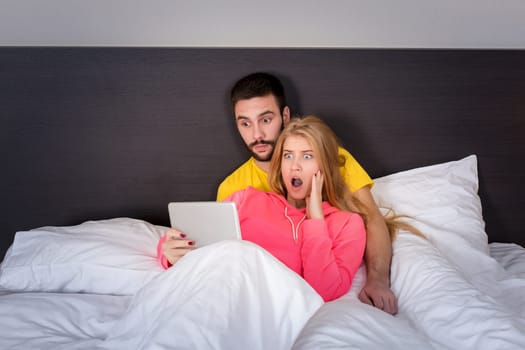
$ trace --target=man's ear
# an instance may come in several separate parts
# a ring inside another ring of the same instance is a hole
[[[282,115],[283,119],[283,125],[285,126],[289,123],[290,119],[290,108],[287,106],[286,105],[283,109]]]

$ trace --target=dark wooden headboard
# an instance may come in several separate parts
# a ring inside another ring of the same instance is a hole
[[[240,76],[256,71],[269,71],[279,76],[286,85],[292,110],[300,114],[318,114],[336,130],[346,146],[373,177],[477,154],[479,162],[480,192],[490,241],[525,243],[522,219],[525,208],[525,50],[327,49],[212,49],[184,48],[52,48],[4,47],[0,49],[0,108],[3,150],[1,181],[3,188],[0,251],[2,257],[16,231],[47,225],[72,225],[87,220],[124,216],[144,219],[157,224],[168,225],[167,202],[177,200],[213,200],[218,182],[248,156],[235,130],[228,100],[229,88]]]

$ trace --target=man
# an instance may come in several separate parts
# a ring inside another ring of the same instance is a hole
[[[267,176],[275,143],[281,131],[290,120],[290,109],[287,105],[283,85],[275,76],[265,73],[253,73],[239,80],[231,90],[231,101],[236,124],[240,135],[252,156],[243,164],[227,177],[219,186],[217,196],[218,201],[223,200],[234,192],[251,186],[264,191],[270,191]],[[389,276],[392,253],[391,239],[385,222],[373,198],[370,189],[374,183],[355,159],[345,150],[340,148],[340,154],[346,159],[343,171],[347,183],[354,196],[365,206],[367,215],[366,219],[367,239],[365,258],[367,270],[367,280],[365,286],[359,294],[359,299],[363,302],[374,306],[391,314],[397,314],[397,300],[390,288],[390,280]]]

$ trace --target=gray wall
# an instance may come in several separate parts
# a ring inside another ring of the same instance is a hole
[[[196,47],[304,47],[427,48],[525,48],[525,0],[443,0],[439,1],[417,0],[371,0],[367,1],[347,0],[315,1],[311,0],[268,0],[264,2],[236,0],[214,1],[163,0],[157,1],[123,0],[0,0],[0,46],[147,46]]]

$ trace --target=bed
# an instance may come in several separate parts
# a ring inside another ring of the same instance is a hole
[[[525,137],[525,51],[519,50],[238,49],[99,48],[5,48],[0,48],[0,78],[5,164],[2,178],[4,186],[0,278],[0,349],[248,349],[517,349],[525,347],[525,243],[521,217],[525,204]],[[325,304],[309,286],[263,250],[247,242],[223,242],[195,250],[173,268],[162,272],[156,260],[156,243],[168,224],[167,203],[176,200],[213,200],[218,182],[247,156],[232,124],[226,91],[238,77],[258,69],[278,74],[286,85],[292,110],[300,114],[315,114],[325,119],[337,132],[342,142],[376,180],[372,192],[380,208],[408,215],[411,223],[425,233],[427,240],[401,231],[393,244],[391,285],[399,300],[399,314],[392,316],[359,302],[356,296],[365,281],[365,266],[361,266],[347,295]]]

